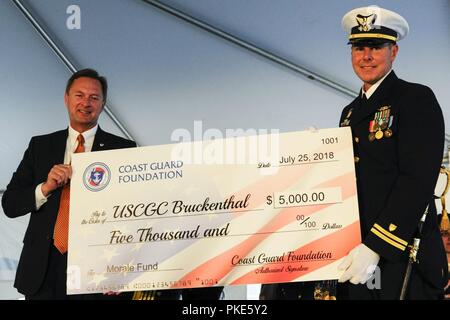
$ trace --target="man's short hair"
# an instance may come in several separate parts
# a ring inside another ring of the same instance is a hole
[[[68,94],[70,89],[72,85],[75,80],[82,77],[86,77],[97,80],[100,82],[102,89],[103,101],[106,102],[108,85],[107,80],[104,76],[100,76],[98,72],[94,69],[86,68],[87,69],[83,69],[76,72],[71,76],[67,82],[65,93]]]

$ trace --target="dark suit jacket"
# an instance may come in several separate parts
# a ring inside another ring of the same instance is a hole
[[[55,190],[46,203],[37,211],[35,205],[35,189],[37,185],[45,181],[49,172],[53,165],[63,163],[68,133],[68,129],[32,138],[22,160],[7,187],[2,199],[3,210],[7,216],[12,218],[22,216],[31,212],[30,221],[23,240],[23,248],[16,274],[15,286],[21,294],[28,295],[36,294],[42,283],[47,269],[48,257],[52,243],[53,231],[57,216],[62,188]],[[96,151],[135,147],[135,142],[104,132],[99,126],[95,136],[92,151]]]
[[[444,123],[441,109],[431,89],[423,85],[411,83],[399,79],[392,71],[381,84],[368,101],[364,101],[359,97],[343,109],[340,121],[341,126],[349,125],[352,129],[358,192],[358,196],[363,242],[369,247],[381,255],[380,266],[401,262],[406,263],[409,250],[407,245],[411,244],[421,217],[429,203],[429,211],[423,230],[418,257],[420,262],[417,266],[424,277],[437,288],[442,288],[446,280],[447,270],[446,256],[439,233],[433,195],[442,160],[444,145]],[[383,131],[391,130],[380,139],[369,139],[371,121],[385,117],[387,122]],[[381,269],[382,290],[394,286],[398,287],[404,276],[396,272],[390,273]],[[404,268],[396,268],[404,272]]]

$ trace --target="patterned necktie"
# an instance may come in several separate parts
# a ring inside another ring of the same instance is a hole
[[[63,186],[63,188],[60,200],[60,204],[53,235],[55,247],[63,254],[67,252],[68,246],[68,237],[69,215],[70,189],[70,182]],[[80,133],[78,137],[77,136],[78,145],[75,151],[75,153],[85,152],[84,143],[84,138]]]

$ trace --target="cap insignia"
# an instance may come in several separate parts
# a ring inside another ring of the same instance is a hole
[[[364,16],[360,14],[359,14],[356,16],[356,20],[358,24],[358,28],[360,30],[358,31],[367,32],[373,29],[373,24],[375,23],[377,16],[376,14],[372,14],[367,16]]]

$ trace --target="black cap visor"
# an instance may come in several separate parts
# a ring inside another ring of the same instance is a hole
[[[347,44],[349,44],[355,47],[381,47],[388,44],[394,44],[397,42],[391,40],[375,38],[357,38],[359,39],[354,39],[350,40]]]

